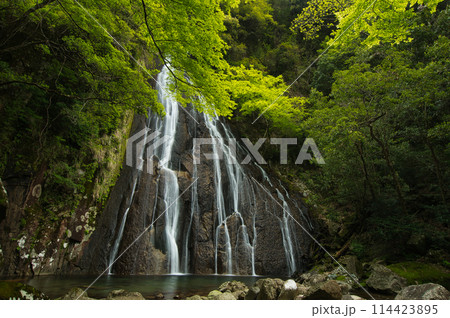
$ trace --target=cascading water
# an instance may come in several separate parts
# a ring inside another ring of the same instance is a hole
[[[271,239],[257,233],[261,228],[261,222],[272,222],[267,220],[268,215],[276,220],[280,238],[274,240],[282,248],[276,251],[285,261],[286,270],[290,275],[297,269],[296,258],[299,253],[292,241],[296,238],[290,223],[290,209],[287,200],[291,200],[302,214],[295,201],[290,199],[289,195],[282,185],[286,197],[276,188],[263,168],[255,163],[256,171],[260,171],[264,185],[255,182],[248,176],[249,170],[238,163],[237,153],[249,154],[235,139],[229,128],[217,117],[190,110],[189,116],[197,118],[200,124],[189,127],[190,153],[182,157],[179,150],[175,151],[175,140],[180,148],[180,135],[185,134],[187,129],[180,132],[185,115],[179,113],[179,104],[168,92],[169,72],[165,66],[158,76],[157,87],[159,100],[164,107],[166,115],[162,120],[157,114],[150,115],[149,128],[159,138],[167,139],[157,148],[148,148],[147,159],[158,157],[159,174],[153,179],[156,184],[151,214],[151,222],[156,221],[156,216],[164,213],[163,231],[158,233],[158,229],[154,229],[148,243],[163,253],[167,274],[186,273],[197,270],[200,255],[202,260],[215,258],[208,269],[217,274],[257,274],[257,262],[261,263],[261,249],[264,244],[272,244]],[[183,161],[185,157],[194,158],[195,146],[191,139],[197,137],[197,132],[201,133],[201,137],[211,138],[213,142],[210,147],[213,156],[218,159],[200,166]],[[198,182],[191,185],[190,199],[179,200],[180,190],[187,187],[181,181],[187,170],[180,171],[180,166],[191,166],[188,172],[190,182],[201,176],[211,175],[211,183],[206,184],[214,189],[211,206],[205,207],[205,184],[200,188]],[[127,220],[133,213],[132,206],[136,190],[140,186],[138,176],[133,184],[133,189],[128,206],[123,215],[109,258],[110,265],[120,251],[121,243]],[[263,192],[272,193],[276,191],[276,196],[283,206],[281,216],[275,213],[280,207]],[[205,223],[205,212],[211,209],[212,224]],[[265,210],[270,214],[260,216]],[[139,153],[142,160],[145,151]],[[201,242],[196,241],[199,234]],[[153,255],[150,249],[149,258]],[[209,249],[212,244],[211,254]],[[262,192],[260,186],[264,188]]]
[[[288,266],[289,274],[295,273],[296,267],[294,255],[294,250],[292,242],[290,227],[290,221],[291,215],[289,207],[282,193],[277,189],[276,190],[278,197],[282,202],[283,208],[283,214],[281,220],[280,220],[283,239],[283,243],[285,248],[285,252]]]
[[[179,252],[177,243],[178,233],[178,224],[180,213],[179,198],[179,190],[178,179],[175,171],[171,169],[171,164],[172,152],[176,133],[179,114],[178,103],[173,97],[169,95],[167,86],[169,73],[168,69],[164,68],[158,76],[158,82],[157,87],[159,100],[163,105],[165,109],[165,113],[164,121],[157,117],[155,130],[162,133],[161,136],[170,137],[163,143],[161,147],[156,149],[154,154],[160,159],[159,163],[164,180],[163,197],[165,209],[165,232],[166,248],[168,259],[169,272],[173,274],[180,272]]]

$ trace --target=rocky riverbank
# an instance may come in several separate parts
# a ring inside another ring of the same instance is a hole
[[[350,278],[342,275],[336,276],[341,272],[342,268],[326,273],[320,273],[313,271],[299,276],[296,280],[290,279],[285,281],[277,278],[266,278],[258,280],[254,286],[249,287],[239,281],[231,281],[224,283],[216,290],[211,291],[207,296],[194,295],[185,299],[190,300],[349,300],[378,299],[415,300],[450,300],[450,292],[441,285],[432,283],[408,285],[406,279],[396,274],[388,268],[379,264],[374,264],[371,268],[371,274],[367,280],[359,282],[358,278],[353,273]]]
[[[250,284],[234,280],[225,282],[213,290],[202,290],[195,294],[183,293],[172,295],[162,293],[148,294],[143,295],[139,292],[127,291],[122,289],[114,290],[95,299],[89,295],[89,290],[85,293],[83,288],[73,288],[67,293],[57,298],[64,300],[92,300],[97,299],[116,300],[175,299],[198,300],[352,300],[373,299],[420,300],[450,300],[450,292],[441,284],[427,282],[410,284],[408,279],[399,275],[389,268],[379,263],[365,264],[360,264],[357,259],[349,257],[343,262],[346,269],[338,267],[326,272],[322,267],[317,267],[306,273],[285,280],[278,278],[262,278]],[[8,281],[10,282],[0,282],[0,299],[50,299],[45,295],[36,289],[21,282]]]

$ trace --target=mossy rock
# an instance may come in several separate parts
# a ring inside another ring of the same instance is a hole
[[[409,261],[400,263],[392,264],[387,267],[397,274],[407,279],[408,284],[412,285],[416,284],[433,283],[439,284],[443,286],[448,289],[450,289],[450,271],[438,265],[418,262]]]
[[[41,292],[33,287],[28,285],[16,282],[6,281],[0,281],[0,300],[18,299],[25,300],[36,300],[49,299],[46,295]]]

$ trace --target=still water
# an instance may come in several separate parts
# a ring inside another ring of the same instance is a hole
[[[177,296],[183,298],[197,294],[205,296],[212,290],[216,289],[224,282],[234,280],[240,281],[244,283],[248,286],[252,286],[256,281],[263,277],[250,276],[198,275],[170,275],[148,276],[121,276],[110,275],[106,276],[102,276],[87,292],[89,296],[93,298],[105,298],[111,290],[123,289],[131,292],[140,292],[147,299],[151,299],[155,298],[157,294],[163,294],[166,299],[172,299]],[[61,297],[67,293],[71,288],[78,287],[84,289],[88,287],[96,278],[95,276],[39,276],[31,279],[26,283],[41,291],[52,299]]]

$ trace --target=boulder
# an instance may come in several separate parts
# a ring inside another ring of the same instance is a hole
[[[212,290],[208,295],[208,299],[211,300],[237,300],[237,299],[231,292],[227,291],[223,293],[222,292],[217,290]]]
[[[356,295],[352,295],[348,294],[347,295],[343,295],[342,300],[365,300],[365,299]]]
[[[244,299],[249,289],[244,283],[237,281],[229,281],[220,285],[220,286],[218,290],[223,293],[226,292],[231,292],[236,299]]]
[[[372,272],[369,277],[366,283],[371,288],[379,292],[386,293],[397,293],[401,291],[401,289],[407,285],[407,281],[405,278],[401,277],[392,271],[388,268],[384,266],[379,264],[374,264],[376,265],[372,265]]]
[[[278,299],[281,300],[294,300],[299,293],[299,290],[296,282],[295,281],[290,279],[285,282],[282,287]]]
[[[341,288],[342,292],[343,295],[348,294],[349,294],[349,293],[352,288],[353,287],[349,284],[343,281],[337,281],[337,282]]]
[[[303,296],[304,299],[305,295],[307,295],[310,288],[312,288],[301,284],[298,284],[297,282],[298,294],[297,299],[299,296]]]
[[[303,299],[314,300],[340,300],[342,297],[342,290],[338,282],[333,280],[328,281],[324,282],[310,288],[305,298]]]
[[[402,289],[399,293],[395,298],[395,300],[450,300],[450,292],[444,287],[440,285],[431,283],[426,283],[428,284],[414,285],[408,286]]]
[[[122,289],[118,290],[115,290],[109,293],[106,299],[109,300],[145,300],[141,293],[137,292],[128,292]]]
[[[358,278],[361,278],[363,274],[363,267],[361,263],[356,256],[350,255],[346,255],[339,260],[340,262],[345,268],[348,272],[349,273],[354,275]]]
[[[208,294],[208,299],[211,300],[215,300],[218,296],[222,294],[223,293],[217,290],[214,290],[212,291]]]
[[[247,300],[256,300],[258,295],[260,292],[260,288],[256,286],[252,286],[254,287],[250,287],[244,299]]]
[[[84,290],[80,288],[73,288],[61,299],[64,300],[93,300],[93,298],[90,298],[87,293],[88,292],[84,292]]]
[[[308,272],[310,273],[305,273],[300,276],[300,283],[302,283],[306,285],[310,285],[311,286],[316,285],[323,282],[327,280],[327,275],[325,274],[313,272]]]
[[[203,300],[201,296],[197,295],[192,295],[194,296],[188,297],[187,296],[186,300]]]
[[[261,279],[257,281],[255,285],[260,288],[260,292],[258,293],[257,300],[276,300],[278,297],[281,291],[282,286],[284,285],[284,281],[280,279],[275,279],[268,278],[264,279]]]
[[[226,293],[223,293],[219,295],[215,298],[213,299],[216,300],[237,300],[237,299],[233,294],[229,292],[224,292]]]

